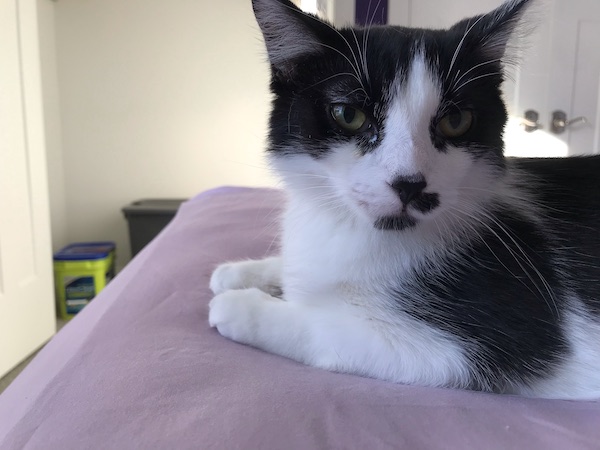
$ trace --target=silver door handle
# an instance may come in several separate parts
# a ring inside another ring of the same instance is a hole
[[[567,116],[565,112],[560,110],[557,110],[552,113],[551,130],[553,133],[560,134],[564,132],[567,127],[577,124],[584,123],[588,122],[587,118],[582,116],[569,120],[567,120]]]
[[[532,132],[543,127],[539,122],[539,113],[534,110],[527,110],[524,114],[524,118],[521,119],[521,124],[526,132]]]

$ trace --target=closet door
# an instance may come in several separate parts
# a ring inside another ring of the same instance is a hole
[[[44,135],[36,5],[35,0],[1,0],[0,5],[0,263],[0,377],[6,373],[51,337],[55,331],[55,314],[52,272],[52,261]]]
[[[597,46],[600,41],[600,3],[596,0],[555,1],[551,34],[553,43],[549,57],[550,64],[544,122],[544,129],[566,144],[570,155],[591,154],[600,154],[600,53]]]

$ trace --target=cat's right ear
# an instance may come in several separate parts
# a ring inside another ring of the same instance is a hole
[[[277,71],[289,75],[293,72],[294,61],[301,57],[321,52],[323,48],[322,39],[324,34],[329,34],[332,30],[330,25],[323,22],[316,17],[301,10],[288,0],[252,0],[253,9],[258,23],[263,34],[270,62]]]

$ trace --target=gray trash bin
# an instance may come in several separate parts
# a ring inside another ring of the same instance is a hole
[[[129,233],[132,257],[134,256],[158,234],[171,220],[175,215],[179,207],[187,199],[145,199],[136,201],[125,207],[122,210],[128,222]]]

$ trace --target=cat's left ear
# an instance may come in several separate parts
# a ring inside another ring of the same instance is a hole
[[[302,57],[323,52],[323,40],[334,31],[333,27],[310,14],[305,13],[288,0],[252,0],[252,5],[256,18],[264,37],[270,61],[273,67],[279,72],[292,73],[294,62]]]
[[[489,13],[470,20],[469,22],[463,21],[455,26],[466,26],[467,31],[471,26],[475,29],[469,32],[480,39],[478,47],[488,58],[506,61],[512,59],[513,55],[511,51],[513,46],[511,44],[518,42],[532,31],[533,25],[533,21],[529,20],[532,7],[538,1],[534,0],[508,0],[496,9]]]

